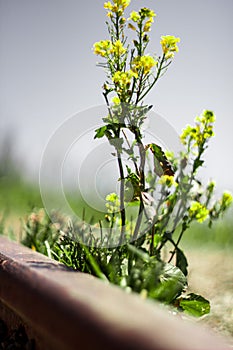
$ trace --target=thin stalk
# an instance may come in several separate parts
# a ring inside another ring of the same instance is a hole
[[[124,171],[122,162],[121,155],[119,151],[117,151],[118,165],[120,176],[120,205],[121,223],[121,234],[119,244],[121,245],[125,236],[126,214],[124,203],[125,184],[124,175]]]
[[[113,226],[114,228],[115,213],[112,213],[111,216],[111,223],[110,230],[108,238],[109,244],[110,242],[110,240],[112,236]]]
[[[101,243],[102,245],[103,241],[103,235],[102,222],[103,221],[99,220],[100,231]]]
[[[141,194],[140,196],[140,203],[139,210],[136,223],[133,236],[133,240],[136,240],[138,237],[138,235],[140,228],[142,220],[143,213],[144,209],[144,205]]]
[[[143,72],[142,72],[139,80],[138,87],[137,95],[135,103],[135,106],[137,106],[137,105],[141,99],[140,97],[142,84],[143,76]]]
[[[183,235],[187,228],[187,225],[182,225],[182,229],[178,238],[177,243],[176,241],[175,245],[173,239],[172,242],[174,244],[174,248],[172,252],[169,260],[168,261],[169,264],[172,260],[175,254],[179,244],[183,236]]]
[[[140,180],[141,189],[140,198],[140,203],[138,215],[136,223],[134,232],[133,239],[137,239],[141,224],[144,210],[144,206],[143,199],[141,194],[145,189],[145,176],[144,172],[145,164],[145,149],[142,143],[140,136],[137,131],[136,129],[135,131],[135,137],[139,144],[140,164],[139,168]]]
[[[153,256],[154,254],[154,241],[155,231],[155,227],[156,226],[152,225],[151,232],[151,239],[149,251],[150,251],[150,256]]]
[[[123,129],[122,132],[125,138],[127,144],[130,150],[130,146],[131,147],[128,139],[126,134],[125,133]],[[135,160],[133,160],[133,165],[134,163],[135,170],[138,176],[139,176],[139,172],[137,164]]]
[[[163,56],[158,69],[157,74],[153,82],[150,86],[143,94],[138,100],[139,103],[149,92],[153,87],[159,78],[162,71],[162,67],[165,59],[165,55],[163,55]]]
[[[119,40],[120,33],[119,30],[119,16],[117,12],[116,14],[116,22],[115,26],[116,30],[116,39]]]

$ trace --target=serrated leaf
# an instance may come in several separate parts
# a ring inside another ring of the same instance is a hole
[[[186,257],[181,249],[177,248],[176,251],[176,266],[182,271],[185,276],[187,276],[188,272],[187,270],[188,264]]]
[[[182,299],[179,304],[180,307],[182,308],[184,312],[188,314],[196,317],[200,317],[210,312],[210,304],[208,300],[201,296],[193,293],[190,293],[186,298],[182,298]]]
[[[166,156],[164,152],[161,147],[156,144],[152,143],[147,145],[146,145],[145,149],[150,149],[154,156],[154,169],[155,173],[159,176],[165,175],[174,176],[174,172],[171,165]]]

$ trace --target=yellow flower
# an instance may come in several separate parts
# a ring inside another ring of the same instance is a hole
[[[130,5],[131,0],[112,0],[117,3],[117,5],[122,7],[123,10],[126,10],[124,9]]]
[[[201,223],[207,219],[209,214],[209,210],[203,205],[200,203],[196,201],[193,201],[189,209],[189,215],[191,218],[195,218],[197,221]]]
[[[109,1],[104,3],[104,8],[118,14],[122,15],[126,7],[128,7],[131,1],[132,0],[113,0],[114,5]],[[109,14],[108,12],[108,16],[110,16]]]
[[[134,11],[132,13],[131,11],[130,18],[128,18],[135,22],[138,22],[140,19],[141,18],[138,12]]]
[[[156,15],[154,11],[148,8],[142,8],[139,12],[141,19],[143,20],[147,18],[151,19],[156,16]]]
[[[185,145],[186,145],[190,137],[194,139],[196,138],[196,135],[195,135],[197,131],[196,128],[191,126],[192,125],[187,125],[185,129],[183,129],[182,134],[180,136],[181,142]]]
[[[96,42],[94,45],[94,53],[103,57],[107,57],[109,54],[113,52],[113,46],[111,41],[109,40],[101,40],[103,41]]]
[[[111,11],[107,13],[107,17],[111,18],[113,15],[113,13]]]
[[[160,44],[162,45],[162,49],[166,59],[169,59],[174,57],[174,52],[178,52],[179,50],[177,44],[179,41],[180,43],[180,38],[177,38],[173,36],[169,35],[165,36],[161,36],[161,39]]]
[[[118,211],[119,211],[120,207],[120,203],[118,195],[115,193],[110,193],[110,194],[106,196],[106,199],[107,203],[105,204],[108,211],[108,213],[114,213]]]
[[[116,105],[119,105],[120,104],[120,100],[118,96],[116,96],[112,98],[112,103]]]
[[[216,118],[213,112],[208,110],[204,110],[201,115],[196,117],[195,120],[196,122],[200,122],[204,124],[204,123],[208,122],[209,123],[214,123],[216,119]]]
[[[112,11],[113,7],[113,6],[109,0],[108,2],[104,3],[104,8],[109,10]]]
[[[133,76],[136,80],[138,77],[138,73],[130,69],[129,71],[128,71],[132,78]]]
[[[132,66],[133,70],[137,72],[138,71],[142,69],[144,74],[147,75],[156,64],[156,62],[153,57],[152,57],[148,55],[146,56],[139,56],[135,58],[132,64]]]
[[[231,194],[228,192],[224,192],[222,196],[221,202],[222,206],[226,207],[225,208],[229,207],[232,203],[233,202],[233,198]]]
[[[124,72],[119,71],[115,72],[115,73],[113,77],[113,82],[117,85],[121,86],[121,87],[130,85],[132,76],[130,76],[132,75],[128,73],[130,72]]]
[[[153,18],[149,18],[151,19],[148,19],[143,28],[143,32],[149,32],[151,30],[151,26],[154,21]]]
[[[121,92],[128,90],[130,86],[132,79],[138,77],[137,73],[136,73],[131,70],[125,72],[119,71],[115,72],[115,73],[112,78],[112,80],[116,87],[117,92],[123,93]]]
[[[121,56],[122,55],[127,51],[123,46],[122,42],[119,40],[117,40],[113,45],[113,51],[117,56]]]
[[[183,131],[180,137],[183,144],[186,145],[191,145],[191,141],[193,147],[199,146],[203,147],[203,144],[209,139],[214,136],[213,124],[215,120],[215,116],[213,112],[206,110],[200,115],[195,118],[196,125],[192,126],[188,125]]]
[[[177,187],[177,183],[174,178],[174,176],[164,175],[163,174],[159,180],[159,183],[162,185],[164,185],[168,187],[174,186]]]

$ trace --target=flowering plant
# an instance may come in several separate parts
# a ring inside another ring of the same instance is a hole
[[[105,137],[114,150],[113,154],[118,165],[119,173],[119,193],[109,193],[106,198],[106,211],[105,219],[96,224],[94,229],[99,230],[99,237],[84,221],[71,225],[66,229],[62,228],[60,241],[53,248],[54,257],[80,271],[87,272],[127,289],[174,306],[181,310],[200,316],[210,311],[209,302],[204,298],[193,293],[186,295],[188,267],[187,259],[180,245],[184,233],[194,221],[201,223],[208,219],[209,226],[225,212],[232,202],[232,196],[226,192],[217,201],[213,199],[215,183],[212,181],[204,187],[200,181],[198,172],[204,163],[203,155],[214,132],[213,129],[215,118],[213,111],[205,110],[201,115],[196,117],[194,126],[187,125],[179,138],[185,148],[177,155],[154,142],[144,144],[144,124],[152,107],[144,103],[144,99],[155,85],[160,77],[166,72],[178,50],[179,38],[171,35],[161,36],[161,55],[147,53],[150,38],[149,34],[156,15],[153,10],[144,7],[125,16],[130,0],[113,0],[104,4],[108,16],[107,27],[110,38],[94,43],[93,52],[102,59],[99,65],[105,70],[107,78],[103,85],[103,94],[107,108],[107,115],[103,119],[103,125],[96,130],[94,138],[99,139]],[[25,241],[27,245],[36,247],[29,234]],[[34,227],[29,219],[28,228]],[[135,36],[130,42],[128,36]]]
[[[178,49],[179,38],[171,35],[162,36],[160,42],[162,51],[160,55],[149,55],[147,50],[150,39],[149,33],[156,16],[153,10],[146,8],[141,8],[138,12],[132,11],[127,19],[124,11],[130,4],[130,0],[115,0],[104,3],[109,20],[107,24],[110,39],[94,43],[94,53],[104,59],[99,65],[105,69],[107,75],[107,79],[103,86],[103,93],[108,109],[108,116],[103,119],[105,125],[96,130],[95,138],[107,137],[110,144],[114,147],[119,169],[120,183],[120,195],[113,193],[107,196],[108,221],[122,230],[118,245],[127,244],[130,255],[126,278],[128,286],[139,292],[143,291],[151,297],[171,302],[179,299],[178,306],[187,310],[187,303],[197,303],[198,298],[202,306],[202,312],[195,310],[200,314],[208,312],[209,308],[207,301],[192,294],[185,298],[180,296],[186,285],[187,268],[188,264],[184,253],[179,246],[182,236],[193,221],[202,222],[209,219],[209,225],[223,213],[230,205],[232,198],[229,193],[224,193],[221,199],[216,202],[212,199],[215,185],[212,181],[205,188],[198,178],[198,171],[204,162],[202,156],[208,145],[209,139],[214,135],[213,128],[215,117],[212,111],[206,110],[195,119],[195,126],[187,126],[183,131],[180,138],[185,148],[176,158],[173,153],[162,149],[159,145],[152,143],[145,145],[143,141],[143,124],[152,106],[144,105],[144,99],[159,79],[166,71]],[[162,250],[169,242],[173,247],[166,263],[161,257]],[[131,44],[127,42],[126,28],[136,34]],[[134,221],[127,218],[127,214],[132,216],[131,204],[138,211]],[[133,166],[123,165],[123,153]],[[147,165],[152,156],[153,167]],[[178,232],[178,237],[175,242],[174,234]]]

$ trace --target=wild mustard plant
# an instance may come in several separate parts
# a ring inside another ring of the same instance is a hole
[[[109,112],[108,116],[104,119],[105,125],[97,130],[95,137],[99,138],[106,136],[111,144],[115,147],[121,182],[120,187],[121,236],[119,244],[124,243],[127,235],[126,229],[127,221],[125,206],[125,199],[129,183],[134,190],[133,199],[137,199],[140,204],[138,218],[134,230],[133,238],[137,239],[139,234],[144,208],[144,199],[149,196],[146,187],[145,169],[146,153],[146,148],[142,141],[143,137],[141,129],[147,113],[151,107],[143,104],[143,100],[167,68],[178,49],[177,44],[180,39],[170,35],[161,37],[162,52],[161,56],[147,54],[147,49],[150,39],[148,34],[151,29],[152,24],[156,15],[153,10],[146,8],[141,8],[138,12],[132,11],[127,19],[124,12],[131,2],[116,1],[104,3],[104,8],[108,10],[107,15],[109,19],[107,23],[110,38],[106,40],[102,40],[94,44],[94,53],[105,60],[98,65],[103,67],[107,74],[107,79],[103,86],[103,93]],[[134,172],[128,167],[125,172],[122,160],[123,151],[130,157],[134,164]],[[135,32],[135,38],[130,45],[127,40],[126,29]],[[127,137],[126,132],[129,132],[134,138],[134,143],[130,144]],[[160,151],[162,157],[166,160],[163,154],[156,145],[151,145],[151,148],[157,148],[155,152]],[[136,147],[139,154],[137,157],[135,149]],[[125,141],[127,144],[127,149],[124,145]]]
[[[205,110],[201,115],[196,117],[194,126],[188,125],[179,137],[185,149],[178,156],[154,143],[144,144],[143,125],[152,107],[144,103],[144,99],[155,85],[160,77],[166,72],[178,51],[179,38],[171,35],[162,36],[160,42],[161,50],[159,54],[148,54],[149,35],[156,16],[154,11],[145,7],[126,15],[131,0],[115,0],[103,3],[107,13],[107,25],[109,37],[94,44],[93,51],[101,61],[98,65],[106,71],[106,80],[103,85],[103,94],[109,114],[103,118],[103,125],[96,130],[95,139],[106,137],[110,144],[114,149],[113,155],[118,165],[120,186],[119,194],[111,193],[106,197],[106,211],[105,222],[99,220],[95,227],[97,234],[83,221],[62,227],[60,240],[51,247],[55,258],[74,268],[94,275],[124,288],[177,307],[180,310],[199,316],[209,312],[209,301],[195,294],[184,295],[187,285],[188,263],[185,255],[179,245],[185,232],[194,221],[201,223],[209,219],[209,226],[228,209],[232,201],[232,194],[225,192],[217,202],[213,198],[215,185],[213,181],[203,187],[197,173],[204,163],[203,155],[214,133],[213,129],[215,118],[213,111]],[[26,230],[35,231],[29,217]],[[25,241],[34,244],[28,237]],[[115,235],[116,231],[120,231],[120,236]],[[134,36],[133,40],[129,40],[128,36]],[[103,229],[106,224],[109,230]],[[128,162],[123,161],[127,158]]]
[[[118,226],[121,231],[119,245],[127,243],[132,254],[127,272],[130,277],[138,263],[142,269],[143,264],[147,264],[145,275],[140,277],[141,285],[137,284],[137,292],[146,289],[149,294],[156,294],[154,285],[154,291],[149,290],[143,283],[149,270],[158,271],[169,266],[163,261],[162,267],[158,263],[162,261],[161,254],[162,250],[169,242],[173,247],[167,260],[167,264],[172,262],[185,277],[187,274],[187,260],[183,252],[179,247],[182,236],[193,221],[203,222],[209,218],[210,226],[213,220],[219,217],[229,206],[232,200],[231,194],[224,194],[221,200],[213,204],[212,198],[214,190],[213,181],[204,189],[198,177],[198,171],[204,162],[202,156],[208,145],[209,139],[214,136],[213,126],[215,119],[213,111],[205,110],[200,116],[196,117],[194,126],[187,126],[183,131],[180,138],[186,150],[177,157],[166,151],[156,144],[143,144],[143,124],[151,107],[144,103],[144,99],[165,72],[179,50],[178,45],[180,39],[171,35],[161,36],[161,53],[151,55],[147,51],[150,40],[149,34],[156,15],[153,10],[146,8],[131,12],[128,18],[124,15],[126,8],[130,5],[130,1],[119,1],[115,0],[104,4],[109,20],[107,24],[110,38],[105,41],[101,41],[94,44],[94,53],[104,59],[99,65],[105,69],[107,78],[103,86],[103,93],[108,109],[108,116],[103,118],[104,126],[96,130],[95,138],[106,137],[114,148],[119,168],[120,181],[119,210],[114,212],[114,221],[120,212]],[[137,207],[139,212],[128,230],[129,222],[127,210],[129,203]],[[134,32],[135,36],[132,42],[128,42],[127,30]],[[135,248],[142,250],[148,254],[147,258],[135,259],[141,255]],[[133,167],[123,164],[123,154],[127,156]],[[153,168],[146,165],[150,153],[153,159]],[[179,230],[178,240],[175,242],[173,235]],[[178,272],[173,265],[172,275]],[[180,294],[185,285],[181,283],[182,287],[178,294]],[[112,203],[116,203],[115,196]],[[131,187],[131,196],[128,194]]]

